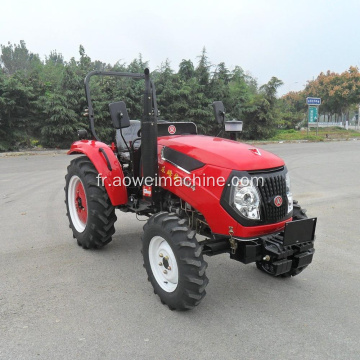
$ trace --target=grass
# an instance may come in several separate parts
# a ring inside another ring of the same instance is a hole
[[[356,138],[360,138],[360,132],[353,130],[347,130],[343,128],[337,127],[330,127],[326,128],[318,128],[318,135],[316,135],[316,128],[310,128],[308,134],[306,129],[304,130],[278,130],[275,136],[274,136],[268,140],[272,141],[296,141],[303,140],[314,141],[337,140],[346,140]]]

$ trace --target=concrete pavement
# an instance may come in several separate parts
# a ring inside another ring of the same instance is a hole
[[[308,216],[318,216],[316,248],[313,264],[300,275],[291,279],[272,278],[258,271],[253,264],[246,265],[230,260],[226,254],[209,258],[207,295],[201,305],[189,312],[172,312],[162,305],[147,281],[140,251],[140,239],[143,223],[136,220],[135,216],[117,211],[116,232],[110,245],[98,251],[85,251],[76,245],[68,226],[64,201],[64,177],[70,157],[63,154],[8,157],[0,158],[0,359],[265,359],[359,359],[360,309],[360,141],[326,143],[280,144],[263,145],[264,149],[272,151],[284,158],[290,171],[294,196],[308,211]]]

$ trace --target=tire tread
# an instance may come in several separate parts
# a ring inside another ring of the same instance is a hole
[[[77,243],[85,249],[98,249],[106,245],[112,241],[112,236],[115,232],[114,224],[117,219],[115,213],[115,209],[111,202],[106,190],[102,185],[98,185],[97,180],[98,172],[88,157],[82,156],[72,160],[67,168],[68,173],[65,177],[66,181],[65,192],[65,200],[70,226],[73,232],[73,236],[77,239]],[[87,199],[88,211],[88,225],[82,233],[77,232],[72,223],[68,205],[68,183],[73,175],[78,176],[83,183]]]
[[[144,267],[147,272],[149,280],[154,288],[154,292],[159,296],[162,303],[168,306],[170,310],[187,310],[192,309],[199,304],[206,294],[205,289],[208,283],[208,279],[205,272],[208,265],[204,260],[202,254],[202,249],[195,237],[195,231],[189,229],[187,225],[187,220],[179,217],[173,213],[161,212],[152,216],[144,226],[144,233],[142,237],[142,251],[144,259]],[[178,263],[179,275],[179,279],[178,286],[174,292],[176,296],[163,290],[156,281],[155,277],[153,276],[148,256],[148,247],[152,237],[157,234],[162,235],[172,248]]]

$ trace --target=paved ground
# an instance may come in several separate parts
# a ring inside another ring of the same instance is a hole
[[[70,158],[63,154],[10,157],[0,158],[0,359],[265,359],[360,359],[360,305],[360,141],[347,142],[264,145],[265,149],[273,151],[285,159],[292,176],[293,191],[310,216],[319,216],[314,263],[301,275],[292,279],[278,279],[269,277],[257,270],[254,265],[245,265],[229,260],[227,254],[209,259],[207,295],[201,305],[191,312],[182,313],[169,311],[154,294],[146,278],[140,253],[140,238],[143,226],[132,216],[118,212],[117,230],[112,243],[101,251],[84,251],[73,240],[65,215],[64,194],[64,175]]]

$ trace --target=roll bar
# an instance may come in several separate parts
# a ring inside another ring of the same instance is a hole
[[[87,74],[84,81],[85,88],[85,92],[88,105],[88,112],[90,125],[90,129],[93,136],[96,140],[100,141],[100,140],[96,133],[95,128],[94,113],[90,89],[90,80],[92,76],[107,76],[126,77],[136,79],[145,79],[145,92],[151,93],[152,102],[152,106],[154,110],[154,115],[157,119],[158,111],[156,97],[156,92],[154,84],[149,77],[149,70],[145,68],[144,74],[138,73],[115,72],[113,71],[92,71]]]

